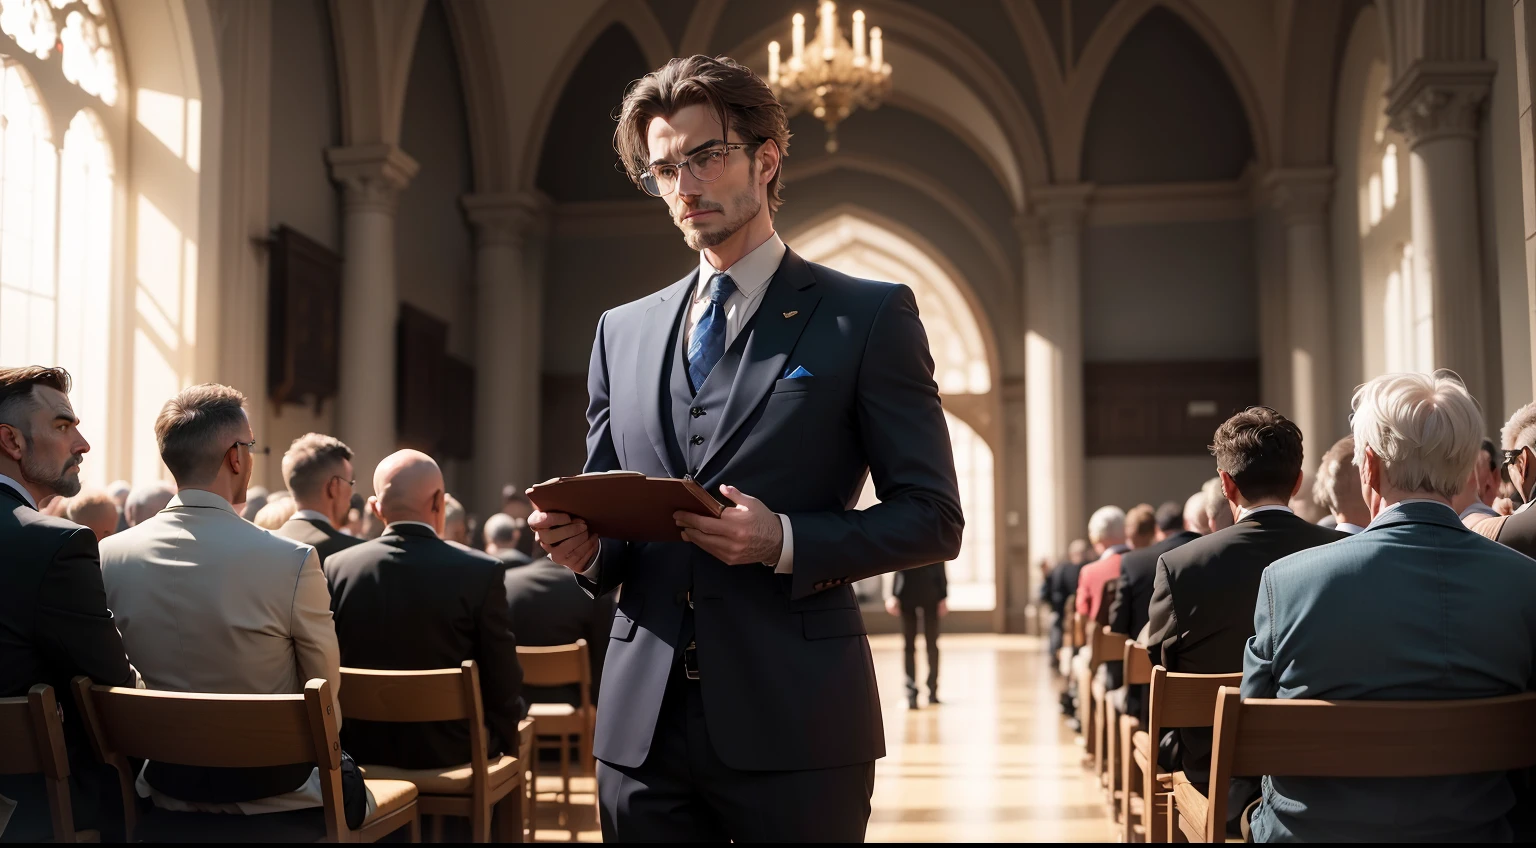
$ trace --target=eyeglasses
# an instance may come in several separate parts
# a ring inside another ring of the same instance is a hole
[[[231,446],[231,450],[243,446],[253,454],[258,454],[266,455],[270,453],[270,447],[256,448],[257,440],[253,438],[251,441],[236,441]]]
[[[1504,465],[1511,465],[1515,463],[1525,451],[1525,447],[1513,449],[1506,449],[1501,451],[1503,459]]]
[[[648,194],[655,197],[664,197],[671,194],[677,189],[681,168],[686,167],[691,175],[700,182],[713,182],[724,174],[727,164],[728,155],[731,150],[757,148],[765,142],[759,141],[751,143],[724,143],[694,153],[679,163],[656,163],[636,174],[640,186]]]
[[[355,487],[355,479],[348,479],[343,477],[339,475],[332,475],[332,479],[344,481],[349,487]]]

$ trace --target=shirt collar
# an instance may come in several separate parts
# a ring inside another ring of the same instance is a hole
[[[1131,550],[1128,544],[1121,543],[1108,547],[1099,559],[1106,559],[1112,556],[1122,554]]]
[[[1480,501],[1475,501],[1460,513],[1460,517],[1464,520],[1474,515],[1495,516],[1499,514],[1496,510]]]
[[[1378,518],[1395,509],[1410,504],[1435,504],[1448,510],[1452,510],[1450,506],[1442,501],[1426,498],[1406,498],[1395,503],[1385,504],[1377,515]]]
[[[763,243],[723,271],[730,276],[739,291],[750,300],[760,289],[767,284],[779,267],[787,248],[780,236],[775,232]],[[699,277],[692,296],[694,303],[704,299],[708,296],[710,279],[722,270],[714,268],[710,263],[704,251],[700,251],[699,266]]]
[[[1242,521],[1256,513],[1268,511],[1281,511],[1294,514],[1288,506],[1276,504],[1271,504],[1250,508],[1241,508],[1237,520]]]
[[[318,523],[322,523],[328,526],[333,526],[331,519],[318,511],[307,509],[302,509],[295,512],[290,518],[301,519]]]
[[[0,483],[8,486],[13,489],[35,510],[39,509],[38,505],[31,494],[28,489],[13,479],[5,475],[0,475]]]
[[[1364,531],[1365,527],[1347,522],[1341,522],[1336,525],[1335,529],[1341,532],[1351,535],[1356,535]]]
[[[424,522],[411,520],[402,520],[400,521],[390,522],[386,527],[385,533],[398,526],[416,526],[424,528],[431,532],[434,537],[437,537],[437,533],[434,527]]]
[[[185,507],[210,508],[220,509],[234,515],[239,515],[231,504],[221,496],[206,490],[191,488],[181,488],[168,504],[166,508]]]

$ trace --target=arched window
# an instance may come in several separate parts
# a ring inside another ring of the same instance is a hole
[[[47,118],[30,77],[16,61],[6,59],[0,84],[0,363],[51,363],[55,355],[57,292],[54,266],[56,177],[57,156]]]
[[[78,416],[96,428],[107,419],[107,390],[109,370],[108,346],[102,343],[110,331],[113,180],[112,157],[99,121],[89,110],[77,113],[65,134],[61,162],[60,187],[57,362],[83,378],[76,382],[72,398]]]

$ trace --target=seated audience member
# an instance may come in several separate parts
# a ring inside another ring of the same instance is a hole
[[[269,499],[267,504],[256,514],[251,523],[267,531],[276,532],[295,514],[297,508],[295,503],[290,499]]]
[[[503,512],[517,521],[520,527],[526,528],[529,515],[533,512],[534,507],[522,488],[514,484],[507,484],[503,489],[502,495],[503,503]],[[531,558],[533,557],[534,533],[524,531],[517,544],[518,549]]]
[[[532,560],[517,547],[523,528],[518,526],[517,520],[503,513],[495,513],[485,520],[485,552],[501,561],[505,567],[511,568],[529,564]]]
[[[1203,491],[1197,491],[1186,500],[1183,510],[1185,529],[1200,535],[1206,535],[1211,532],[1210,521],[1205,509],[1205,497]]]
[[[125,480],[117,480],[105,487],[107,493],[117,508],[119,516],[119,523],[113,532],[120,532],[128,527],[126,519],[126,508],[127,500],[131,492],[131,484]]]
[[[1202,487],[1202,491],[1209,529],[1206,535],[1213,533],[1231,526],[1234,522],[1233,513],[1225,497],[1220,477],[1210,478]]]
[[[1383,375],[1359,388],[1352,403],[1356,459],[1374,517],[1369,529],[1345,543],[1314,548],[1280,559],[1262,573],[1253,635],[1246,645],[1242,694],[1245,698],[1300,698],[1338,700],[1445,700],[1487,698],[1530,691],[1536,650],[1536,568],[1529,559],[1467,530],[1449,505],[1466,481],[1479,452],[1481,411],[1458,378],[1445,372]],[[1263,800],[1250,819],[1254,840],[1326,842],[1365,841],[1509,841],[1514,795],[1506,773],[1408,779],[1327,779],[1274,776],[1264,780]]]
[[[1474,484],[1464,497],[1467,501],[1458,511],[1466,525],[1471,527],[1485,518],[1497,517],[1500,513],[1492,506],[1499,496],[1501,453],[1491,439],[1483,438],[1475,471]]]
[[[314,547],[322,564],[333,554],[363,542],[337,529],[345,525],[354,495],[355,480],[351,449],[337,438],[311,432],[295,440],[282,459],[283,480],[297,511],[275,532],[279,535]]]
[[[102,544],[102,568],[109,604],[116,614],[126,650],[149,688],[180,692],[243,694],[300,694],[310,678],[326,679],[334,696],[340,684],[338,651],[324,575],[313,548],[276,536],[240,519],[232,504],[243,501],[253,466],[253,437],[242,394],[226,385],[204,384],[185,389],[162,407],[154,427],[162,460],[177,482],[178,492],[164,511]],[[177,811],[255,814],[317,807],[323,802],[317,768],[308,764],[251,769],[207,768],[150,762],[138,776],[137,791],[160,808]],[[354,774],[344,782],[348,821],[360,823],[366,808],[365,789]]]
[[[570,571],[546,558],[540,558],[526,565],[506,569],[503,581],[510,617],[511,629],[520,644],[537,647],[572,644],[578,639],[587,639],[591,668],[591,697],[596,700],[603,662],[612,625],[615,599],[612,593],[594,600],[571,578]],[[524,698],[531,703],[578,703],[579,693],[575,686],[565,687],[524,687]]]
[[[1091,548],[1086,540],[1078,539],[1069,544],[1067,558],[1053,567],[1043,582],[1040,591],[1040,600],[1048,605],[1052,613],[1050,632],[1051,657],[1057,656],[1064,642],[1064,631],[1069,603],[1074,603],[1079,573],[1084,564],[1091,560]]]
[[[66,510],[66,516],[70,521],[90,529],[98,542],[117,532],[120,516],[116,503],[105,490],[88,490],[68,499]]]
[[[130,527],[140,524],[157,514],[167,506],[176,493],[176,488],[172,483],[165,481],[157,481],[134,488],[130,494],[125,509],[125,516]]]
[[[489,755],[515,747],[518,723],[527,711],[521,695],[522,672],[509,619],[502,562],[482,553],[459,548],[442,539],[446,495],[441,471],[431,456],[407,449],[387,457],[374,472],[374,510],[387,525],[383,536],[332,555],[325,565],[344,666],[375,669],[453,669],[469,658],[477,661],[485,717],[491,732]],[[410,769],[438,768],[467,762],[470,757],[468,728],[464,722],[395,724],[351,720],[342,727],[343,746],[361,762]],[[566,580],[579,591],[567,570]]]
[[[1536,402],[1518,409],[1506,424],[1502,434],[1504,448],[1502,455],[1511,486],[1511,498],[1516,506],[1507,517],[1493,518],[1469,526],[1478,532],[1528,556],[1536,556],[1536,512],[1528,508],[1536,485]]]
[[[1303,439],[1300,428],[1270,407],[1252,407],[1229,418],[1216,431],[1212,447],[1224,496],[1236,521],[1232,526],[1164,553],[1158,561],[1150,607],[1147,646],[1151,661],[1174,672],[1208,674],[1241,672],[1245,645],[1254,631],[1254,607],[1265,568],[1278,559],[1301,550],[1347,538],[1346,534],[1313,524],[1292,513],[1288,505],[1302,485]],[[1192,783],[1203,786],[1209,780],[1211,729],[1178,729],[1161,742],[1165,767],[1184,770]],[[1235,834],[1239,814],[1258,792],[1255,782],[1235,778],[1231,783],[1228,830]]]
[[[342,532],[354,538],[362,538],[363,520],[363,515],[367,508],[366,499],[362,494],[354,492],[351,499],[346,521],[341,528]]]
[[[1320,465],[1315,496],[1336,518],[1335,530],[1350,535],[1355,535],[1363,531],[1370,522],[1370,513],[1363,497],[1358,469],[1354,465],[1354,437],[1345,437],[1334,444],[1324,455]]]
[[[1078,614],[1097,621],[1103,597],[1104,585],[1119,575],[1121,555],[1131,549],[1126,541],[1126,513],[1116,506],[1103,506],[1094,512],[1089,521],[1089,537],[1094,550],[1100,555],[1096,560],[1086,565],[1079,571],[1075,607]]]
[[[444,521],[442,539],[455,546],[465,550],[472,550],[469,546],[469,525],[467,513],[462,504],[451,494],[445,494]]]
[[[1122,556],[1118,592],[1109,612],[1109,624],[1113,631],[1134,639],[1139,638],[1147,624],[1157,562],[1163,554],[1201,537],[1190,527],[1196,523],[1196,516],[1204,518],[1203,499],[1198,502],[1191,499],[1182,513],[1175,502],[1164,503],[1156,513],[1157,538],[1152,544],[1140,548],[1133,543],[1132,550]],[[1123,693],[1120,705],[1123,711],[1141,717],[1144,710],[1143,685]]]
[[[1295,515],[1310,523],[1315,524],[1327,521],[1323,526],[1331,526],[1331,518],[1324,503],[1313,499],[1315,475],[1304,474],[1301,488],[1288,502],[1289,507]]]
[[[84,674],[99,684],[133,686],[134,678],[104,592],[96,538],[93,532],[66,520],[43,515],[35,507],[44,498],[71,496],[80,490],[79,468],[89,445],[78,429],[69,397],[70,377],[63,369],[36,367],[0,368],[0,548],[5,552],[0,570],[0,697],[25,697],[33,684],[51,685],[64,717],[66,752],[71,764],[71,792],[75,826],[80,829],[104,828],[119,808],[116,778],[96,764],[71,693],[71,678]],[[0,794],[18,804],[4,828],[7,840],[38,841],[52,837],[49,803],[41,775],[0,775]]]
[[[243,519],[253,522],[256,516],[267,504],[271,498],[269,490],[261,486],[252,486],[246,494],[246,500],[243,505],[237,505],[237,512]]]

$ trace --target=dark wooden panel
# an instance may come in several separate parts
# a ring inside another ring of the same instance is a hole
[[[308,400],[318,408],[322,400],[336,396],[339,379],[339,340],[342,261],[335,253],[291,228],[278,226],[269,242],[268,395],[276,406]]]
[[[1084,401],[1085,451],[1088,456],[1161,456],[1206,455],[1216,428],[1230,415],[1259,402],[1259,364],[1257,360],[1185,362],[1105,362],[1084,364]]]
[[[469,364],[453,357],[445,357],[441,386],[441,435],[439,447],[439,458],[466,459],[473,458],[475,403],[475,368]]]
[[[396,415],[397,441],[401,448],[412,448],[432,454],[438,450],[442,440],[444,415],[442,389],[447,358],[446,349],[448,330],[447,323],[415,307],[402,303],[398,318]]]

